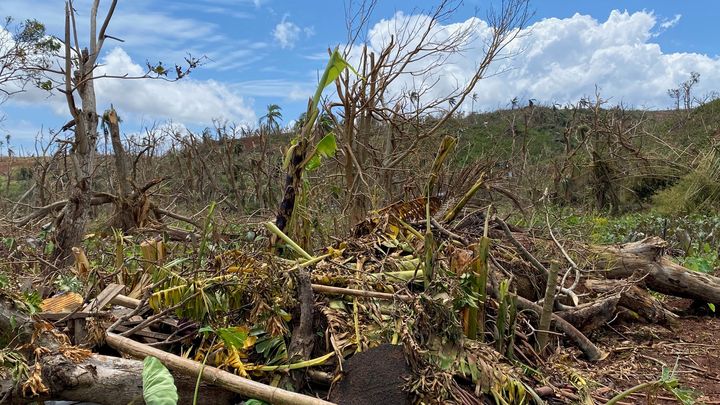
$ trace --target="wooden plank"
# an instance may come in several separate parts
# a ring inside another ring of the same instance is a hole
[[[125,289],[125,286],[121,284],[114,284],[110,284],[94,299],[84,307],[84,311],[100,310],[108,304]]]
[[[139,305],[141,301],[137,299],[131,298],[124,295],[118,295],[112,299],[110,303],[132,309],[135,309]],[[178,321],[174,319],[170,318],[165,318],[161,322],[172,327],[178,327]]]
[[[132,309],[134,309],[140,304],[140,300],[128,297],[120,294],[112,298],[111,303],[117,305]]]
[[[81,312],[97,312],[110,303],[111,300],[122,292],[125,287],[124,285],[112,283],[107,286],[100,294],[86,305],[83,308]],[[84,343],[87,336],[84,317],[74,319],[73,323],[74,341],[76,345]]]

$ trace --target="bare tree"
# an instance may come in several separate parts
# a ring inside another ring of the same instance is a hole
[[[512,0],[502,2],[499,10],[491,10],[486,18],[493,34],[485,41],[482,55],[474,71],[465,83],[457,83],[455,89],[439,96],[431,96],[431,90],[443,76],[442,67],[450,57],[462,53],[477,36],[476,26],[469,24],[442,36],[437,33],[438,25],[452,17],[457,9],[459,2],[445,0],[419,17],[404,19],[393,28],[393,34],[379,50],[370,49],[368,37],[364,42],[349,42],[345,49],[345,57],[358,56],[360,78],[346,72],[336,81],[339,101],[330,106],[342,120],[338,131],[345,159],[344,164],[347,205],[352,223],[361,221],[375,197],[372,190],[383,190],[375,194],[393,198],[393,186],[400,168],[410,154],[420,152],[419,144],[435,135],[472,94],[479,81],[490,74],[491,63],[504,56],[503,51],[519,35],[530,16],[527,0]],[[358,39],[376,2],[362,2],[355,14],[349,13],[348,24],[351,39]],[[413,87],[400,91],[403,81],[413,83]],[[384,136],[378,138],[374,134],[382,127]],[[373,139],[380,142],[380,146],[374,145]]]
[[[692,106],[693,102],[692,94],[692,89],[699,81],[700,74],[697,72],[691,72],[690,78],[681,84],[682,96],[684,106],[686,110],[690,110]]]
[[[678,88],[672,88],[667,90],[667,94],[673,101],[675,111],[680,109],[681,90]]]
[[[685,110],[691,110],[694,100],[692,93],[692,89],[699,81],[700,73],[692,71],[688,79],[680,84],[678,88],[672,88],[667,90],[668,96],[672,99],[676,110],[680,110],[681,102]]]
[[[70,161],[68,198],[63,203],[59,201],[44,207],[30,217],[36,218],[43,216],[62,206],[62,210],[56,220],[56,256],[64,261],[70,257],[71,249],[82,240],[94,196],[93,183],[97,168],[97,150],[99,120],[94,81],[101,78],[154,78],[166,80],[179,80],[200,64],[201,60],[186,57],[187,67],[175,66],[175,78],[168,78],[168,70],[160,63],[156,65],[148,64],[145,74],[134,77],[126,75],[96,74],[99,56],[107,39],[118,39],[107,34],[118,0],[112,0],[98,30],[98,13],[101,0],[94,0],[91,5],[88,43],[81,45],[76,19],[77,14],[72,0],[65,2],[64,42],[60,45],[50,41],[50,50],[62,51],[55,60],[55,65],[42,58],[27,59],[21,67],[22,71],[31,75],[39,86],[47,90],[60,92],[65,96],[71,120],[63,127],[63,131],[73,129],[73,137],[66,142],[70,147]],[[45,43],[38,32],[45,32],[34,24],[29,38],[38,43]],[[95,203],[114,202],[113,197],[107,196],[95,197]],[[120,175],[126,178],[127,172]],[[127,183],[119,182],[125,187]]]

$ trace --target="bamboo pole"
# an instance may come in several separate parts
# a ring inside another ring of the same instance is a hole
[[[398,295],[387,293],[354,289],[329,286],[317,284],[312,284],[313,291],[324,294],[347,295],[360,297],[375,298],[389,300],[393,300],[397,299],[401,301],[410,302],[414,301],[413,297],[406,295]]]
[[[293,250],[305,259],[308,260],[313,260],[314,258],[288,236],[273,223],[271,222],[265,223],[266,228],[280,238]]]
[[[121,352],[140,358],[151,356],[155,357],[170,369],[184,374],[196,376],[202,374],[202,379],[208,383],[220,387],[247,397],[265,401],[272,404],[285,405],[333,405],[333,403],[317,398],[288,391],[256,382],[213,367],[203,366],[199,363],[140,343],[113,333],[107,333],[106,340],[108,345]]]

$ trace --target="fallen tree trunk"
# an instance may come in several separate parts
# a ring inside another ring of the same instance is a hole
[[[6,398],[2,403],[17,404],[26,404],[49,400],[60,400],[86,402],[108,405],[133,403],[142,405],[143,391],[142,377],[143,361],[94,354],[85,360],[76,363],[61,354],[51,354],[42,357],[39,361],[42,381],[47,390],[39,396],[25,397],[13,381],[8,379],[0,380],[0,398]],[[198,391],[203,404],[224,405],[236,402],[236,393],[203,384]],[[174,373],[175,384],[178,390],[179,404],[192,404],[196,379],[190,376]]]
[[[597,273],[607,278],[616,279],[625,279],[633,277],[640,281],[650,289],[665,294],[720,305],[720,278],[698,272],[692,271],[675,263],[663,254],[668,244],[659,237],[651,237],[639,241],[617,246],[589,246],[589,250],[596,255]]]
[[[333,405],[331,402],[259,383],[213,367],[207,366],[203,368],[201,364],[143,344],[109,332],[106,336],[106,343],[115,349],[136,357],[152,356],[157,358],[168,368],[186,375],[196,376],[202,372],[202,379],[212,384],[240,394],[244,396],[261,400],[274,404],[285,405]]]
[[[619,303],[621,297],[619,293],[598,300],[581,305],[572,309],[555,313],[560,317],[577,328],[583,333],[588,333],[602,326],[616,316],[618,301]]]
[[[678,316],[667,309],[646,290],[624,280],[586,280],[584,284],[586,288],[594,293],[605,294],[597,299],[574,308],[561,311],[556,314],[576,327],[584,333],[590,332],[597,329],[621,314],[626,314],[630,320],[663,325],[672,327],[676,325]]]
[[[134,401],[137,405],[142,403],[142,361],[92,354],[87,351],[71,346],[64,336],[47,325],[43,326],[15,308],[11,301],[3,301],[0,305],[0,330],[17,333],[13,343],[19,352],[24,353],[31,373],[37,368],[38,372],[31,384],[25,386],[26,395],[32,393],[31,387],[37,391],[38,395],[32,396],[24,396],[22,384],[27,381],[13,381],[12,377],[0,373],[0,403],[24,404],[47,400],[62,400],[97,403],[105,405],[124,404]],[[218,387],[204,384],[199,388],[203,398],[202,403],[222,405],[235,402],[236,394]],[[181,404],[192,404],[196,380],[193,376],[175,373],[174,377]],[[29,345],[21,349],[21,345]]]

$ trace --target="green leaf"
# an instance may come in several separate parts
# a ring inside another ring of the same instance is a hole
[[[711,303],[707,303],[708,306],[710,310],[714,313],[715,313],[716,307],[715,309],[715,304]]]
[[[319,141],[315,148],[314,152],[308,162],[305,168],[307,171],[311,171],[319,167],[321,162],[322,158],[333,157],[337,151],[337,147],[335,135],[333,133],[329,133]]]
[[[319,102],[323,89],[335,81],[345,68],[349,68],[352,72],[358,76],[360,76],[356,70],[350,66],[348,62],[343,59],[338,50],[337,47],[333,52],[327,65],[312,101],[312,106],[314,110],[317,110],[317,106]]]
[[[143,386],[143,396],[144,400],[147,405],[175,405],[178,401],[178,396],[173,377],[164,365],[156,357],[145,357],[143,364],[143,370],[142,374]]]
[[[316,149],[316,153],[324,157],[331,157],[335,155],[337,148],[336,139],[334,133],[329,133],[317,144]]]
[[[243,348],[245,341],[248,337],[248,333],[238,328],[233,327],[231,328],[220,328],[216,330],[217,335],[223,340],[226,346],[230,347],[239,348]]]
[[[333,83],[346,68],[350,67],[347,61],[344,60],[336,48],[332,54],[329,62],[327,67],[328,71],[328,74],[326,79],[322,86],[324,88]]]

